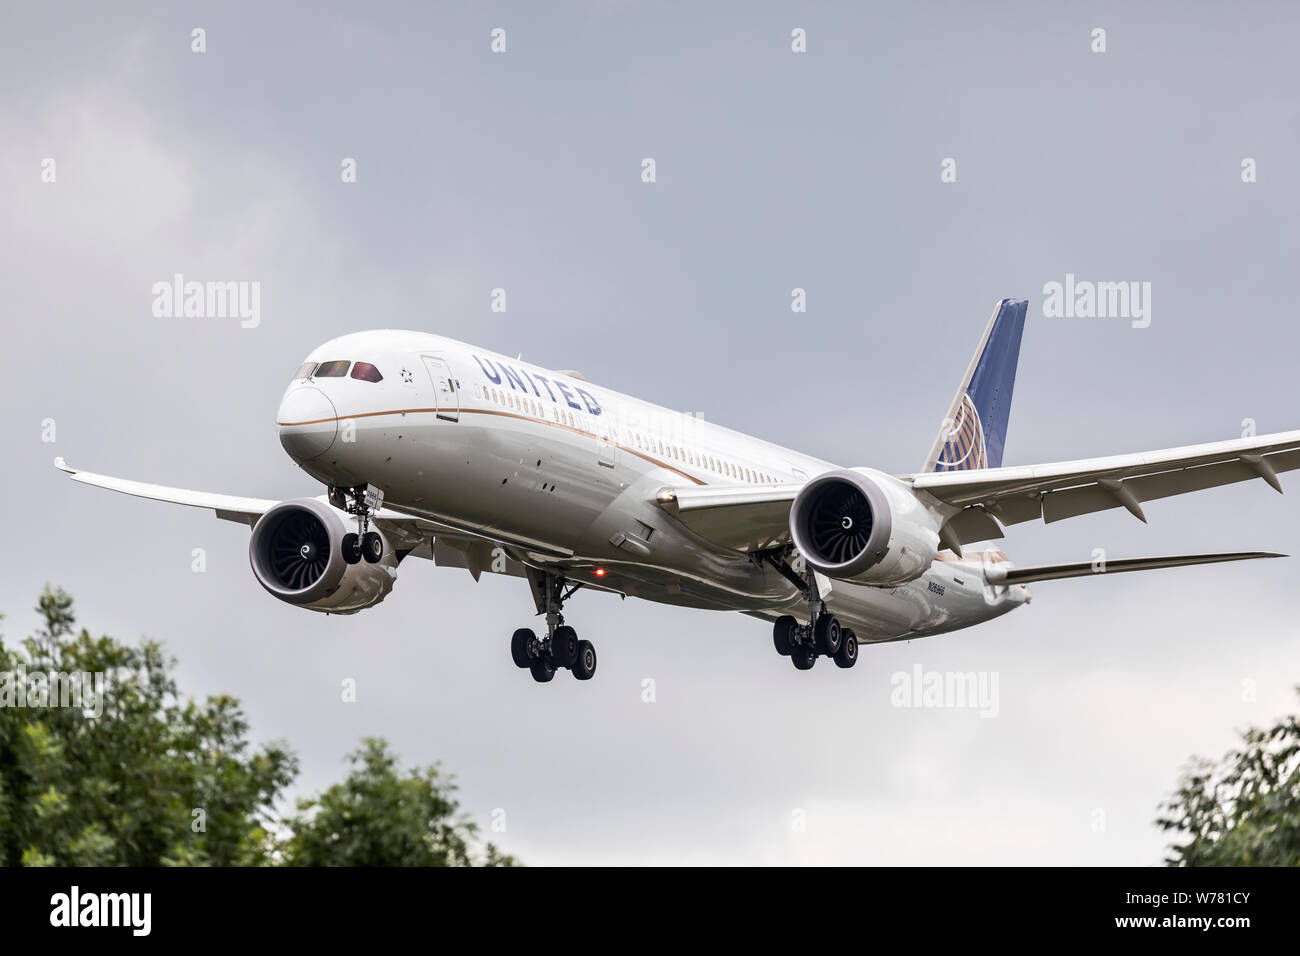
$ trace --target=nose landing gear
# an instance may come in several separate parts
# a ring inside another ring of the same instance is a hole
[[[569,669],[577,680],[589,680],[595,675],[598,657],[592,642],[579,639],[574,628],[563,623],[562,605],[583,585],[571,584],[561,574],[530,570],[529,576],[539,608],[539,613],[545,612],[547,621],[546,637],[540,638],[530,627],[515,630],[511,640],[511,656],[517,667],[529,670],[536,682],[550,682],[558,669]]]
[[[329,494],[331,503],[357,517],[358,531],[344,534],[341,545],[342,555],[347,564],[356,564],[364,558],[368,563],[376,563],[383,558],[384,546],[382,537],[378,532],[369,530],[369,522],[373,513],[382,507],[383,492],[372,484],[347,488],[331,488]]]

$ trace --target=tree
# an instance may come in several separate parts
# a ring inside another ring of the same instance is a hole
[[[171,673],[175,664],[155,641],[132,648],[106,636],[93,637],[84,629],[74,635],[76,621],[71,596],[47,586],[36,605],[44,626],[15,649],[8,649],[0,636],[0,865],[278,865],[517,865],[490,843],[475,852],[476,825],[460,816],[453,780],[434,767],[399,776],[396,759],[382,740],[368,739],[351,758],[355,769],[344,782],[299,805],[299,814],[286,823],[276,813],[299,769],[295,755],[282,742],[254,748],[243,711],[235,698],[217,694],[201,702],[181,698]],[[59,675],[99,677],[75,687],[85,695],[74,697]]]
[[[1227,753],[1218,763],[1195,757],[1182,773],[1176,793],[1162,807],[1163,815],[1155,822],[1163,829],[1188,838],[1186,843],[1171,845],[1166,864],[1184,866],[1300,866],[1300,718],[1289,714],[1267,729],[1250,728],[1242,734],[1242,746]]]
[[[201,703],[181,700],[170,672],[175,664],[154,641],[130,648],[106,636],[96,638],[84,629],[75,635],[72,598],[47,586],[38,603],[45,627],[12,651],[0,640],[0,863],[34,865],[265,864],[275,851],[273,806],[297,772],[296,758],[281,744],[254,749],[248,741],[249,727],[236,699],[219,694]],[[58,675],[69,675],[88,692],[80,700],[58,691]]]
[[[383,740],[367,737],[360,748],[347,757],[352,769],[344,781],[332,786],[315,799],[299,801],[299,814],[287,822],[292,835],[286,846],[286,863],[303,866],[465,866],[469,865],[514,866],[518,863],[488,842],[480,860],[472,852],[478,826],[460,815],[454,780],[434,766],[399,773],[397,760]]]

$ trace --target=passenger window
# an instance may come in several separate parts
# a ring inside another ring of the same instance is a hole
[[[351,363],[348,361],[333,361],[320,364],[313,375],[317,378],[344,377]]]
[[[382,381],[383,377],[377,368],[372,364],[364,362],[356,362],[352,369],[351,378],[376,383]]]
[[[309,378],[316,367],[317,363],[313,362],[306,362],[298,370],[294,377],[295,380],[299,380]]]

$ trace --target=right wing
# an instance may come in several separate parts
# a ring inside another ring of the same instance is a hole
[[[501,542],[384,506],[375,513],[372,520],[397,547],[406,551],[411,556],[434,560],[437,565],[464,568],[477,580],[484,570],[521,577],[525,576],[524,565],[500,549]],[[253,526],[278,500],[234,496],[159,485],[82,471],[70,467],[62,457],[57,457],[54,465],[78,482],[138,497],[211,510],[220,518]]]
[[[467,569],[477,582],[483,572],[528,578],[527,566],[519,557],[562,562],[574,552],[560,551],[535,541],[500,539],[450,526],[434,520],[410,514],[385,505],[374,513],[371,520],[403,555],[433,560],[437,566]],[[279,501],[227,495],[152,484],[77,470],[59,456],[53,464],[75,481],[138,497],[211,510],[220,518],[247,524],[251,527]],[[622,593],[596,584],[587,584],[589,589]],[[346,520],[353,520],[340,509],[339,514]],[[325,496],[317,496],[317,500],[329,503]]]
[[[274,500],[233,496],[157,485],[77,470],[67,465],[63,457],[55,457],[55,467],[66,473],[75,481],[138,497],[213,510],[218,518],[254,525],[261,516],[278,502]]]

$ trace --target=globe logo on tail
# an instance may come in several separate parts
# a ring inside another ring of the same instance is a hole
[[[935,466],[935,471],[984,469],[988,466],[984,432],[978,413],[969,395],[964,394],[954,422],[947,434],[945,442]]]

